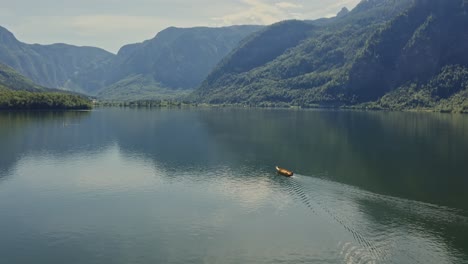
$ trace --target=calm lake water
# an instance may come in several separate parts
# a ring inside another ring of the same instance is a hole
[[[468,116],[450,114],[238,109],[128,109],[110,108],[84,112],[0,112],[0,263],[309,263],[468,263]],[[294,178],[279,177],[273,169],[276,164],[296,171]]]

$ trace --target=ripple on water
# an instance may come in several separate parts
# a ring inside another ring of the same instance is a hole
[[[439,225],[462,224],[466,226],[467,218],[454,209],[440,206],[372,193],[350,186],[318,178],[300,175],[296,175],[287,182],[289,191],[306,207],[310,209],[314,215],[330,219],[331,222],[340,227],[352,236],[353,241],[340,241],[338,245],[338,254],[344,263],[397,263],[402,261],[409,263],[451,263],[450,259],[458,252],[450,252],[442,236],[430,228]]]

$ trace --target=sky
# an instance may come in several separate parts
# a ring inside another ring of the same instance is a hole
[[[93,46],[102,48],[114,53],[125,44],[140,42],[154,37],[156,33],[170,26],[183,27],[206,26],[214,27],[245,24],[255,24],[266,25],[288,19],[314,19],[334,16],[344,7],[351,9],[355,7],[360,0],[199,0],[195,1],[181,0],[133,0],[129,1],[117,0],[19,0],[12,1],[5,0],[0,0],[0,25],[13,32],[21,42],[45,44],[58,43],[64,43],[82,46]]]

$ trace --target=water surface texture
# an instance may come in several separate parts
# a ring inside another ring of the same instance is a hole
[[[0,112],[0,263],[320,263],[468,263],[468,116],[448,114],[244,109],[127,109],[111,108],[84,112]],[[294,170],[297,174],[291,178],[279,176],[274,171],[275,164]]]

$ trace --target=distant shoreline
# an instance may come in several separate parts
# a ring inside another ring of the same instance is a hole
[[[283,104],[278,105],[270,104],[266,105],[260,104],[256,105],[238,104],[218,104],[196,103],[176,101],[140,101],[118,102],[106,102],[104,101],[95,103],[95,108],[106,107],[142,108],[247,108],[270,109],[300,109],[305,110],[309,109],[338,110],[336,111],[345,110],[370,111],[385,112],[418,112],[439,113],[468,114],[468,109],[463,109],[459,110],[449,109],[423,108],[394,108],[370,107],[365,104],[346,106],[327,106],[321,105],[299,106],[295,106]]]
[[[91,101],[83,96],[58,92],[36,92],[17,90],[8,90],[4,89],[0,91],[0,110],[87,110],[92,109],[93,105]]]

